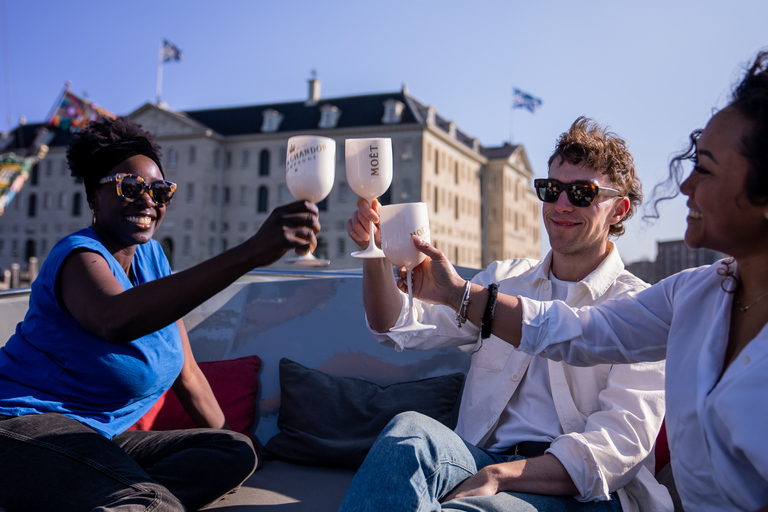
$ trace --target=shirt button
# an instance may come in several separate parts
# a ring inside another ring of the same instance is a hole
[[[492,420],[490,421],[489,422],[487,428],[489,429],[493,427],[494,423],[494,421]]]
[[[516,382],[517,381],[518,381],[520,377],[516,374],[515,373],[512,377],[512,380]]]
[[[743,359],[743,364],[749,364],[751,360],[749,356],[744,356]]]

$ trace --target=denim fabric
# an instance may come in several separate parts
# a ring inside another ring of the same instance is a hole
[[[132,512],[146,511],[161,512],[193,511],[216,500],[242,483],[255,469],[256,457],[249,439],[241,434],[224,430],[200,429],[161,432],[143,431],[128,431],[109,440],[86,425],[65,416],[51,413],[0,420],[0,505],[8,512],[50,512],[109,511]]]
[[[582,503],[571,497],[537,495],[521,493],[500,493],[494,496],[455,499],[441,506],[439,500],[459,484],[485,466],[520,459],[520,457],[495,454],[466,442],[442,424],[418,413],[408,412],[396,416],[385,428],[373,446],[354,478],[340,508],[340,512],[378,512],[383,510],[409,512],[457,511],[477,512],[562,511],[597,512],[622,510],[616,497],[610,501]]]

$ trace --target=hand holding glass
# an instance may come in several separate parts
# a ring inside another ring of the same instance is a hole
[[[435,329],[435,325],[426,325],[416,321],[413,305],[412,278],[412,270],[425,259],[425,255],[416,248],[411,235],[415,235],[427,243],[431,242],[429,227],[428,211],[426,203],[418,202],[416,203],[405,203],[382,206],[379,211],[382,248],[387,258],[396,266],[406,268],[407,282],[409,300],[408,317],[403,325],[389,329],[393,332],[419,331]]]
[[[288,139],[286,166],[286,183],[289,190],[296,199],[310,201],[316,203],[326,198],[333,187],[335,175],[335,141],[329,138],[316,136],[296,136]],[[319,266],[331,264],[329,260],[319,259],[309,253],[286,260],[297,264]]]
[[[346,139],[345,144],[345,159],[347,180],[349,185],[356,194],[365,199],[372,205],[374,199],[382,195],[391,185],[393,170],[392,141],[388,138],[368,138],[366,139]],[[352,253],[352,257],[363,258],[385,258],[385,253],[375,245],[374,224],[371,220],[369,228],[370,239],[368,247],[364,250]]]

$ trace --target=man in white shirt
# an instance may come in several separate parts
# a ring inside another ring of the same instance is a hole
[[[466,322],[466,311],[414,301],[419,321],[437,326],[436,330],[416,332],[387,332],[405,320],[407,298],[398,288],[389,263],[383,259],[364,259],[363,293],[368,324],[379,342],[397,349],[426,349],[465,345],[475,345],[455,432],[417,412],[398,415],[382,432],[350,486],[340,510],[345,512],[454,510],[473,511],[562,510],[597,511],[673,510],[670,493],[653,478],[653,447],[664,417],[664,364],[658,363],[578,367],[526,355],[490,334],[494,288],[502,293],[544,300],[561,299],[573,307],[592,305],[648,287],[624,269],[616,247],[608,238],[624,234],[623,222],[630,217],[642,200],[641,184],[625,142],[587,118],[579,118],[560,138],[549,162],[548,179],[534,181],[537,195],[543,202],[542,214],[552,249],[543,261],[520,259],[495,262],[468,282],[459,304],[476,296],[488,305],[483,326]],[[369,221],[378,222],[377,210],[363,200],[346,226],[350,237],[362,247],[367,247]]]

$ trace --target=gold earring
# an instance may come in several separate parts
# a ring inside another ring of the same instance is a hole
[[[92,224],[96,225],[96,214],[94,209],[91,209],[92,217]]]

